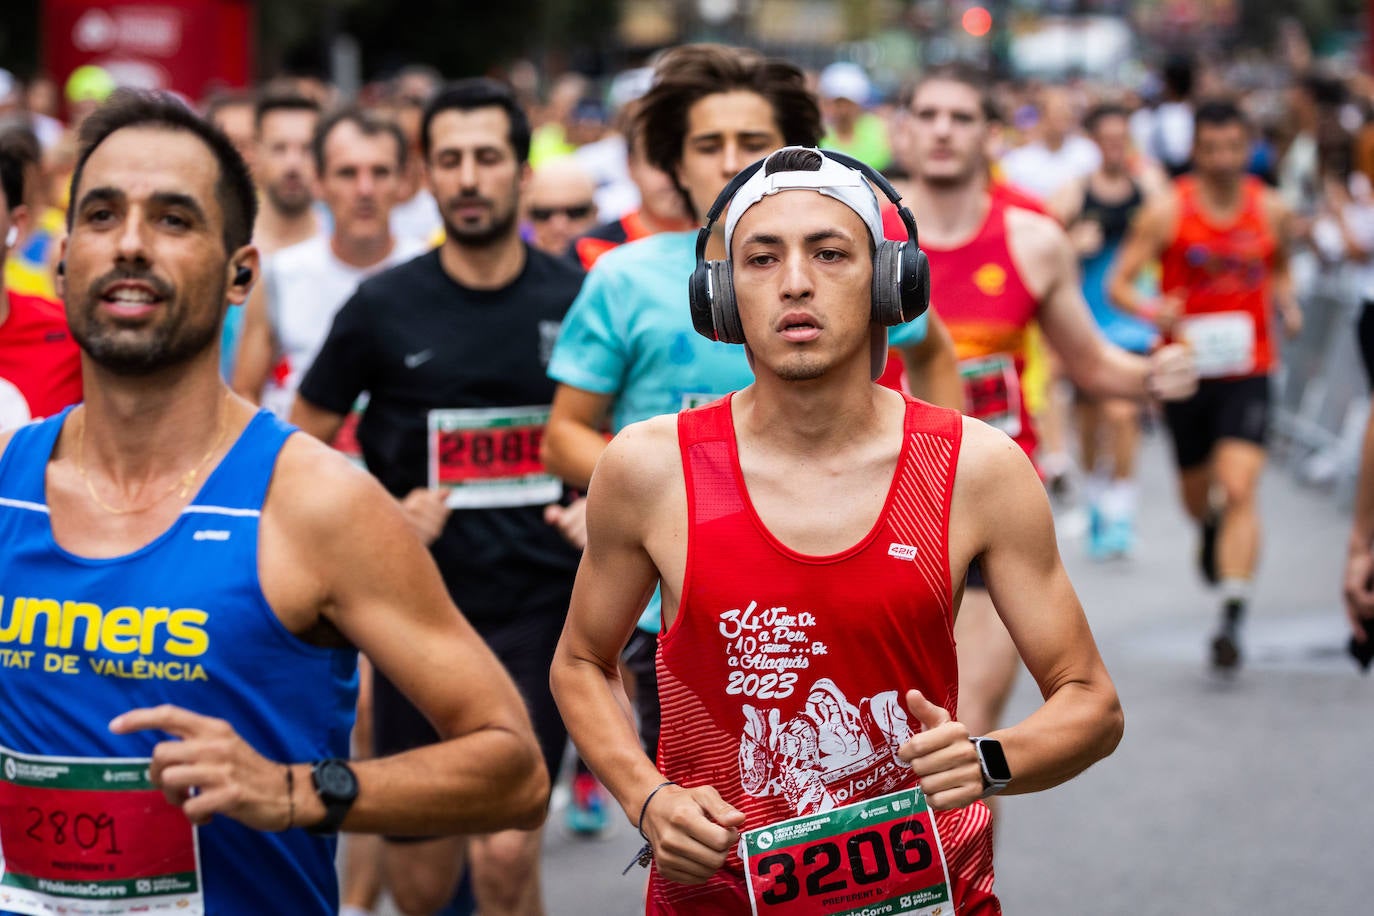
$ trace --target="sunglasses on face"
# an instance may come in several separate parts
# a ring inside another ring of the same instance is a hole
[[[530,207],[529,212],[530,218],[537,222],[544,222],[552,219],[555,215],[562,214],[570,220],[578,220],[585,219],[594,213],[594,204],[587,203],[563,207]]]

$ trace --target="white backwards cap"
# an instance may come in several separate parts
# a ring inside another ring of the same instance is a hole
[[[724,227],[726,248],[728,253],[736,225],[746,211],[765,197],[787,190],[812,190],[841,202],[854,211],[865,223],[875,244],[884,239],[881,214],[878,201],[867,179],[862,173],[816,151],[822,160],[819,170],[778,171],[767,175],[768,163],[775,157],[790,150],[811,149],[803,147],[785,147],[769,155],[762,166],[735,193],[727,209]]]

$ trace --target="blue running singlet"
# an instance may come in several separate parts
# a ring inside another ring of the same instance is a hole
[[[7,909],[22,891],[53,894],[75,914],[130,898],[129,913],[145,905],[175,912],[187,888],[199,888],[208,916],[275,913],[324,914],[338,911],[334,839],[296,830],[262,833],[221,815],[198,829],[147,790],[144,760],[166,735],[157,731],[118,736],[107,730],[110,719],[131,709],[167,703],[228,721],[249,745],[269,760],[294,763],[347,755],[357,689],[356,652],[310,646],[287,630],[263,597],[258,574],[259,516],[279,452],[293,430],[264,411],[256,414],[192,501],[162,535],[133,553],[105,560],[76,556],[55,543],[45,496],[45,469],[69,411],[18,430],[0,460],[0,709],[0,912],[37,912]],[[143,794],[125,792],[142,779]]]

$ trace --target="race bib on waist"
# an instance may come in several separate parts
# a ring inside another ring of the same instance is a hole
[[[65,913],[74,916],[123,916],[136,913],[175,913],[199,916],[205,912],[197,832],[179,808],[170,805],[148,779],[149,760],[45,757],[22,755],[0,747],[0,910],[42,916]]]
[[[1184,318],[1179,321],[1178,337],[1191,347],[1198,376],[1202,378],[1216,378],[1249,374],[1254,369],[1255,349],[1255,329],[1253,317],[1248,312],[1221,312]]]
[[[429,486],[448,489],[448,506],[457,509],[542,505],[558,501],[562,494],[562,482],[545,471],[538,454],[551,409],[547,406],[431,410],[428,414],[429,453]]]
[[[964,387],[966,415],[979,419],[1015,438],[1022,433],[1020,380],[1012,357],[1004,352],[960,361],[959,368]]]
[[[859,913],[875,916],[952,916],[952,898],[947,864],[934,820],[921,789],[912,788],[812,815],[802,816],[744,833],[740,843],[752,913],[757,916],[812,916]]]

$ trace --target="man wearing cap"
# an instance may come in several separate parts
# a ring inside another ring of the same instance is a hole
[[[850,62],[835,62],[822,71],[817,84],[827,131],[820,146],[849,154],[881,172],[893,162],[884,118],[866,109],[874,97],[873,88],[863,68]]]
[[[811,149],[788,148],[773,154],[736,194],[725,217],[725,246],[738,321],[755,374],[754,384],[713,404],[629,426],[611,443],[598,465],[588,498],[588,542],[552,674],[555,694],[576,744],[646,840],[654,864],[647,904],[649,913],[740,913],[802,898],[818,911],[948,904],[962,914],[994,914],[990,815],[980,799],[996,791],[1031,792],[1058,785],[1112,751],[1123,730],[1118,699],[1056,550],[1049,505],[1032,466],[1005,435],[984,424],[873,384],[874,344],[884,342],[882,258],[873,258],[882,234],[877,202],[861,175]],[[966,568],[975,555],[1008,596],[998,608],[1046,700],[1030,719],[974,738],[957,719],[957,665],[951,633]],[[658,665],[665,726],[656,765],[640,748],[618,696],[617,654],[654,582],[662,582],[664,628]]]

